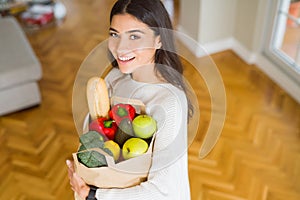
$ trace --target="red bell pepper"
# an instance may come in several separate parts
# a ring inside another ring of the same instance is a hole
[[[131,120],[131,122],[134,118],[136,114],[136,110],[135,109],[132,105],[128,104],[117,104],[113,106],[109,113],[110,118],[112,119],[118,124],[125,118],[127,118]]]
[[[103,117],[93,120],[89,125],[89,130],[92,131],[96,131],[101,134],[104,134],[109,140],[113,140],[115,136],[115,134],[118,128],[116,123],[112,120],[110,120],[104,117]]]

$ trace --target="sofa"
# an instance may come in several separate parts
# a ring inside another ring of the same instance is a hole
[[[39,105],[41,101],[41,97],[38,82],[42,76],[42,70],[41,65],[26,36],[22,28],[16,19],[12,16],[0,17],[0,116],[6,115],[10,113],[34,106]]]

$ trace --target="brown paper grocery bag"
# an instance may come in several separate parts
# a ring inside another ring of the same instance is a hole
[[[87,184],[96,186],[102,188],[124,188],[131,187],[137,185],[147,180],[148,175],[152,162],[152,155],[153,147],[155,139],[155,134],[154,134],[149,145],[147,152],[137,157],[122,161],[118,163],[115,163],[113,157],[109,155],[101,149],[88,149],[91,150],[95,150],[99,152],[105,156],[107,163],[108,167],[89,168],[79,162],[77,156],[77,152],[73,153],[74,165],[76,173],[84,180]],[[136,112],[140,114],[145,114],[145,105],[140,100],[134,99],[129,99],[118,97],[111,97],[111,106],[120,103],[125,103],[133,105],[136,109]],[[87,124],[88,122],[86,118],[83,130],[87,130]]]
[[[152,150],[155,137],[154,135],[146,153],[136,157],[116,163],[114,162],[113,157],[109,155],[105,152],[100,149],[88,149],[97,151],[101,153],[105,156],[108,165],[107,167],[89,168],[79,162],[77,157],[77,153],[73,153],[74,165],[76,173],[84,180],[87,184],[96,186],[102,188],[125,188],[134,186],[138,185],[146,180],[151,166],[152,160]]]

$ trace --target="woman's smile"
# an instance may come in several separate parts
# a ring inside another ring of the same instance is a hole
[[[128,64],[136,58],[133,56],[118,56],[117,61],[119,64],[120,65],[124,65]]]
[[[125,57],[121,56],[123,57],[119,56],[118,58],[119,60],[124,62],[125,61],[129,61],[135,58],[136,57]]]

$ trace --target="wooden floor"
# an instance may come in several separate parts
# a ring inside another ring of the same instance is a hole
[[[196,139],[189,149],[189,168],[192,200],[300,200],[300,106],[286,93],[254,66],[249,66],[231,51],[226,51],[211,56],[218,67],[223,78],[227,97],[227,110],[226,119],[221,137],[213,151],[203,160],[198,159],[198,150],[210,119],[210,98],[203,84],[197,92],[201,114],[200,128]],[[77,71],[84,59],[95,46],[107,37],[108,23],[108,12],[113,2],[109,0],[62,0],[66,5],[68,12],[66,20],[59,26],[28,33],[28,37],[43,67],[43,78],[39,83],[43,100],[40,106],[5,116],[0,118],[0,200],[61,200],[72,199],[73,194],[69,186],[65,164],[66,158],[70,158],[72,152],[76,151],[78,143],[78,136],[75,130],[71,109],[73,84]],[[204,84],[190,71],[188,64],[185,73],[191,83]]]

